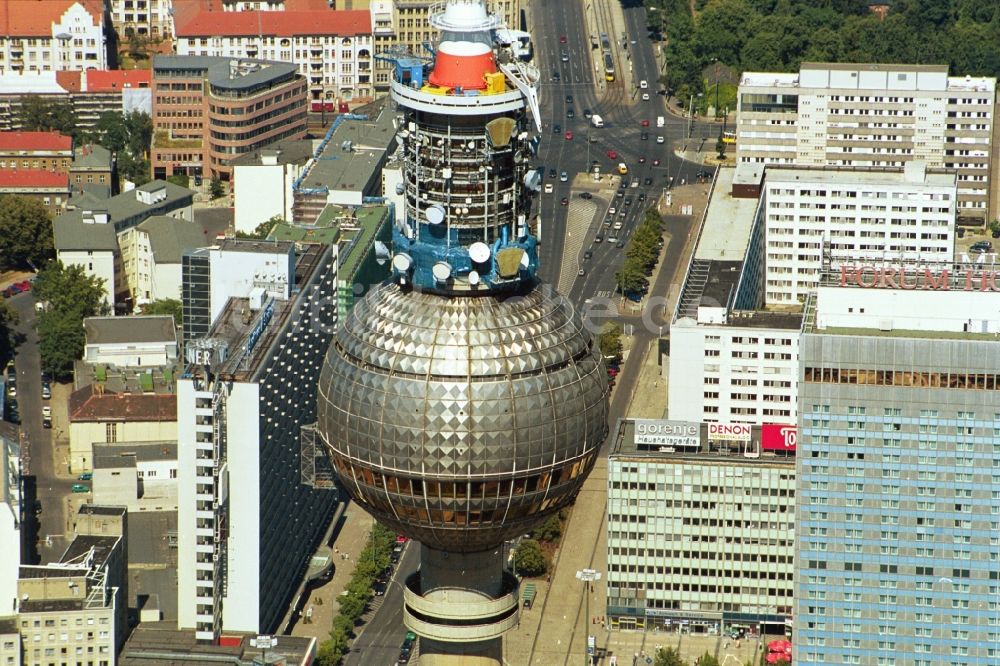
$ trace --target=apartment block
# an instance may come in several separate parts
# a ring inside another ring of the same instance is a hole
[[[0,17],[0,76],[25,72],[41,72],[71,70],[104,69],[108,66],[104,4],[95,0],[5,0]]]
[[[843,64],[803,63],[798,73],[743,73],[738,92],[737,157],[740,162],[792,164],[818,166],[902,167],[907,161],[922,160],[930,167],[952,169],[958,172],[958,222],[980,223],[997,215],[990,208],[992,169],[991,147],[993,136],[996,78],[949,75],[946,65]]]
[[[155,40],[162,39],[169,39],[173,32],[173,21],[172,0],[110,0],[110,17],[115,30],[121,41],[127,41],[133,35]]]
[[[231,179],[231,161],[241,155],[286,138],[301,138],[306,132],[306,80],[290,63],[215,57],[181,55],[156,57],[153,66],[153,135],[151,163],[154,178],[164,178],[176,174]]]
[[[799,432],[797,466],[794,655],[797,663],[848,663],[866,666],[928,666],[986,664],[1000,657],[997,629],[1000,619],[996,598],[1000,564],[996,542],[1000,527],[1000,473],[995,463],[1000,453],[1000,387],[999,319],[996,314],[995,267],[987,265],[936,265],[887,262],[865,271],[881,276],[870,286],[855,279],[861,267],[848,267],[826,276],[807,306],[808,315],[800,347]],[[902,275],[909,288],[898,289],[894,275]]]
[[[124,507],[107,507],[84,504],[74,518],[75,537],[57,563],[42,565],[22,565],[19,572],[17,625],[21,636],[23,665],[28,666],[45,666],[60,662],[91,663],[95,666],[111,666],[116,663],[118,651],[123,646],[128,628],[127,621],[128,584],[127,569],[127,517]]]
[[[608,464],[607,583],[607,615],[610,629],[657,629],[670,632],[717,633],[738,627],[748,628],[768,624],[783,628],[792,611],[795,506],[795,448],[771,440],[771,433],[747,426],[714,430],[709,423],[628,419],[619,422]]]
[[[767,252],[765,301],[769,304],[800,304],[816,288],[826,260],[833,269],[845,261],[894,258],[932,262],[951,261],[954,257],[957,181],[954,171],[928,170],[924,161],[906,161],[904,168],[822,167],[798,167],[769,166],[766,170],[763,198]]]
[[[57,215],[63,212],[70,198],[71,191],[69,178],[66,174],[37,169],[23,169],[0,171],[0,195],[14,195],[36,200],[51,214]]]
[[[1,131],[0,136],[0,171],[23,169],[32,169],[62,173],[69,173],[73,159],[73,148],[72,137],[56,132],[34,131]]]
[[[365,102],[374,99],[372,14],[368,11],[334,10],[326,8],[319,10],[249,11],[218,11],[202,10],[183,22],[179,20],[176,30],[176,53],[181,56],[203,56],[231,59],[258,59],[293,64],[297,73],[308,82],[308,97],[311,108],[318,111],[337,102]]]
[[[684,280],[671,326],[671,347],[668,388],[668,417],[687,421],[762,424],[795,424],[798,341],[802,318],[801,307],[765,307],[763,296],[765,244],[762,190],[763,168],[752,165],[740,165],[736,168],[721,168],[716,175],[702,229]]]

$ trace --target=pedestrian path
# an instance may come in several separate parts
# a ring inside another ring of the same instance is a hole
[[[593,200],[574,198],[570,200],[566,228],[564,232],[564,246],[557,289],[561,293],[568,294],[577,277],[580,266],[580,253],[584,244],[597,211],[597,207]]]

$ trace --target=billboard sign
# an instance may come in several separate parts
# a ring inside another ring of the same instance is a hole
[[[768,451],[795,451],[797,442],[797,429],[796,425],[781,424],[765,424],[761,426],[761,439],[762,449]]]
[[[635,443],[668,447],[696,448],[700,447],[700,424],[695,422],[648,419],[635,419]]]
[[[728,441],[749,442],[751,439],[752,426],[749,424],[733,423],[708,423],[708,438],[712,441]]]

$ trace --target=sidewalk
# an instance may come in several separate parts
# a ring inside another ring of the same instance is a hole
[[[334,542],[334,573],[332,579],[322,587],[312,591],[304,607],[303,618],[294,626],[291,636],[315,637],[319,642],[328,638],[334,617],[339,613],[339,605],[336,600],[346,588],[352,576],[357,558],[365,547],[374,522],[370,515],[349,500],[342,518],[342,524]],[[311,608],[311,623],[307,618]]]

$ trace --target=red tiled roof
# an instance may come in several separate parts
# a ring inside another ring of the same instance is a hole
[[[149,88],[151,81],[151,69],[137,70],[100,70],[92,69],[83,73],[85,81],[84,92],[112,92],[127,88]]]
[[[94,383],[72,393],[69,402],[69,422],[98,422],[111,420],[121,422],[144,422],[177,421],[176,394],[144,394],[101,392]]]
[[[72,138],[57,132],[31,131],[5,131],[0,133],[0,151],[6,152],[13,151],[70,151],[72,147]]]
[[[57,188],[69,189],[69,178],[67,174],[40,169],[2,169],[0,173],[0,189],[13,188]]]
[[[318,11],[258,11],[236,12],[200,11],[184,24],[179,23],[176,31],[177,37],[200,37],[253,36],[258,35],[284,37],[316,35],[330,35],[350,37],[371,34],[371,16],[367,10],[322,10]]]
[[[82,88],[81,84],[82,80],[83,71],[79,70],[57,70],[55,73],[57,83],[66,91],[72,93],[80,92]]]
[[[52,37],[52,24],[60,21],[65,12],[75,4],[80,4],[89,12],[93,20],[93,25],[99,25],[103,14],[103,3],[99,0],[0,0],[0,34],[13,37],[28,37],[37,36]]]

